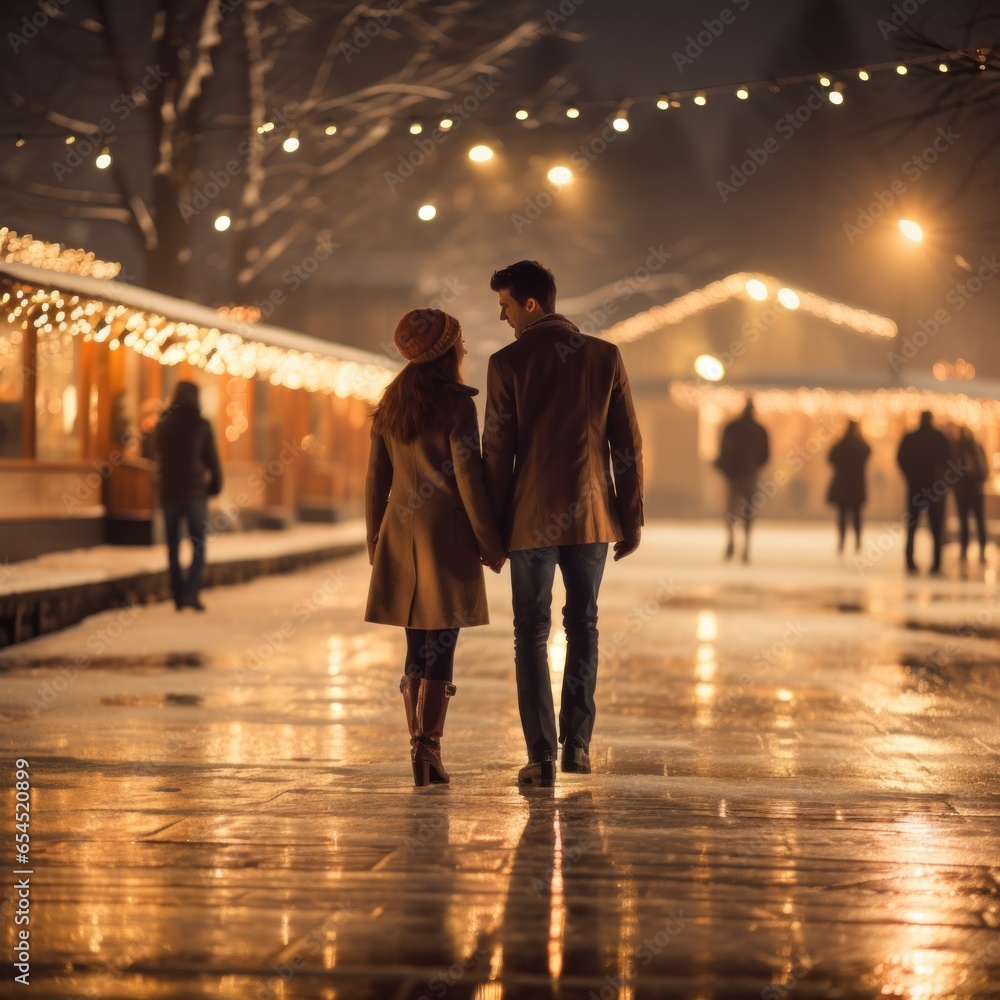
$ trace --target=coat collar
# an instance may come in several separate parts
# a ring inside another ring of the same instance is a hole
[[[475,396],[479,394],[479,389],[475,387],[462,383],[452,382],[448,384],[452,389],[468,396]]]
[[[527,326],[521,333],[521,337],[530,332],[535,332],[544,329],[573,333],[579,333],[579,328],[564,316],[557,313],[550,313],[544,315]]]

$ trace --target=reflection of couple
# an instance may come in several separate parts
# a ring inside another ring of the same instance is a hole
[[[557,742],[563,745],[562,770],[588,774],[598,657],[597,600],[609,542],[615,542],[616,560],[636,550],[643,521],[641,442],[622,356],[614,345],[585,335],[556,311],[553,274],[536,262],[523,260],[494,274],[490,286],[498,295],[500,317],[513,328],[515,341],[490,358],[482,453],[473,389],[462,382],[461,362],[466,353],[459,321],[436,309],[410,311],[399,322],[393,340],[408,364],[388,387],[375,411],[366,494],[369,557],[373,567],[366,620],[406,628],[407,651],[401,687],[410,735],[414,779],[417,785],[448,781],[439,747],[452,685],[454,651],[460,627],[489,624],[482,565],[499,572],[508,557],[511,563],[518,704],[529,760],[517,776],[522,784],[554,783]],[[546,649],[551,620],[551,591],[557,564],[565,581],[567,653],[557,736]]]

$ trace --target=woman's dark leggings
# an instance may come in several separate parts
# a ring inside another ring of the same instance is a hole
[[[451,629],[425,630],[405,628],[407,647],[405,673],[429,680],[452,682],[454,651],[459,632],[457,628]]]

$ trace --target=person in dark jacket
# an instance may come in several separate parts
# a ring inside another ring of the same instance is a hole
[[[734,527],[737,522],[742,522],[744,530],[744,545],[742,562],[749,562],[749,543],[751,523],[757,511],[753,496],[758,490],[758,472],[769,460],[769,439],[767,431],[755,418],[753,400],[748,397],[742,414],[724,427],[720,445],[719,455],[714,464],[727,480],[728,493],[726,519],[728,542],[725,554],[727,560],[732,558],[735,548]]]
[[[951,456],[950,444],[945,434],[934,426],[932,414],[928,411],[922,411],[918,429],[905,435],[898,450],[897,461],[907,483],[907,524],[906,565],[908,572],[914,573],[918,570],[914,560],[914,541],[921,511],[926,511],[933,540],[932,575],[940,572],[946,497],[948,492],[948,467]]]
[[[177,610],[187,607],[205,611],[199,595],[203,584],[205,561],[205,542],[208,514],[208,497],[218,495],[222,487],[222,473],[211,425],[200,413],[198,385],[181,380],[176,386],[172,403],[158,422],[155,431],[159,468],[159,491],[166,529],[171,588]],[[185,523],[193,551],[192,562],[186,573],[180,565],[179,550],[182,527]]]
[[[953,449],[956,471],[960,477],[953,487],[960,527],[960,560],[966,563],[969,540],[969,518],[975,517],[981,564],[985,564],[986,535],[983,486],[989,476],[989,469],[983,448],[975,439],[967,427],[961,426]]]
[[[519,712],[529,762],[518,772],[518,784],[550,786],[554,783],[557,743],[562,745],[561,770],[568,773],[591,773],[589,749],[596,715],[596,681],[599,663],[598,598],[610,544],[618,561],[638,549],[644,517],[642,444],[624,361],[616,345],[582,334],[575,325],[555,311],[556,287],[554,275],[537,261],[522,260],[494,273],[489,286],[496,293],[501,318],[512,330],[515,338],[489,359],[483,457],[487,491],[510,558],[514,630],[514,656]],[[552,585],[558,565],[566,591],[563,621],[567,642],[557,730],[547,651],[551,622]]]
[[[833,466],[834,472],[827,494],[827,502],[836,506],[838,511],[838,553],[843,553],[848,516],[850,516],[855,532],[855,550],[860,551],[862,524],[861,509],[867,499],[865,476],[865,466],[871,454],[871,448],[863,438],[857,421],[850,419],[842,437],[833,446],[828,455],[828,462]]]

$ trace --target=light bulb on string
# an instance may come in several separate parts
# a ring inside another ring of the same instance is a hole
[[[282,143],[282,149],[288,153],[292,153],[298,150],[300,144],[297,131],[293,129]]]
[[[705,106],[707,103],[707,98],[706,94],[704,90],[699,90],[694,97],[693,100],[694,103],[699,106]]]
[[[825,74],[819,74],[819,82],[821,86],[826,87],[830,87],[832,82],[829,76]]]
[[[525,108],[519,108],[515,113],[515,118],[520,121],[524,121],[528,119],[529,113]]]
[[[939,72],[946,73],[950,70],[946,62],[941,61],[938,65]]]
[[[844,103],[843,84],[837,84],[833,90],[829,93],[829,100],[831,104],[839,106]]]
[[[219,214],[214,221],[214,228],[219,232],[225,232],[231,227],[231,218],[229,214],[225,212]]]
[[[612,123],[613,128],[617,131],[623,133],[629,130],[630,125],[628,119],[628,108],[622,107],[618,112]]]
[[[664,94],[660,96],[656,103],[657,108],[661,110],[668,110],[670,107],[670,101],[668,96]]]
[[[439,128],[443,131],[447,131],[451,129],[454,125],[454,120],[449,117],[445,117],[439,120]]]
[[[331,136],[336,135],[338,131],[338,126],[331,124],[326,127],[325,132],[326,135]]]
[[[26,143],[26,139],[21,133],[17,133],[15,140],[15,147],[20,148],[24,147]]]
[[[417,214],[420,221],[430,221],[434,219],[437,213],[435,207],[430,204],[425,204],[419,207]]]
[[[112,158],[109,150],[107,146],[104,146],[94,162],[98,169],[106,169],[112,164]]]
[[[417,135],[422,133],[423,129],[421,122],[415,120],[410,123],[409,128],[410,134]]]
[[[566,108],[565,114],[567,118],[574,119],[578,118],[580,115],[579,109],[574,106]]]
[[[568,184],[572,181],[573,177],[572,171],[567,167],[562,165],[558,165],[551,168],[548,172],[547,176],[550,182],[558,186],[564,186]]]
[[[858,70],[858,77],[862,82],[866,82],[870,79],[870,75],[866,69],[862,68]]]
[[[493,158],[494,152],[491,147],[485,144],[480,144],[471,148],[468,153],[469,159],[478,163],[483,163],[488,161]]]
[[[896,66],[896,73],[902,76],[907,74],[908,70],[907,66],[901,63]]]
[[[749,92],[748,88],[744,84],[737,89],[736,94],[737,98],[741,100],[747,100],[749,96]]]

